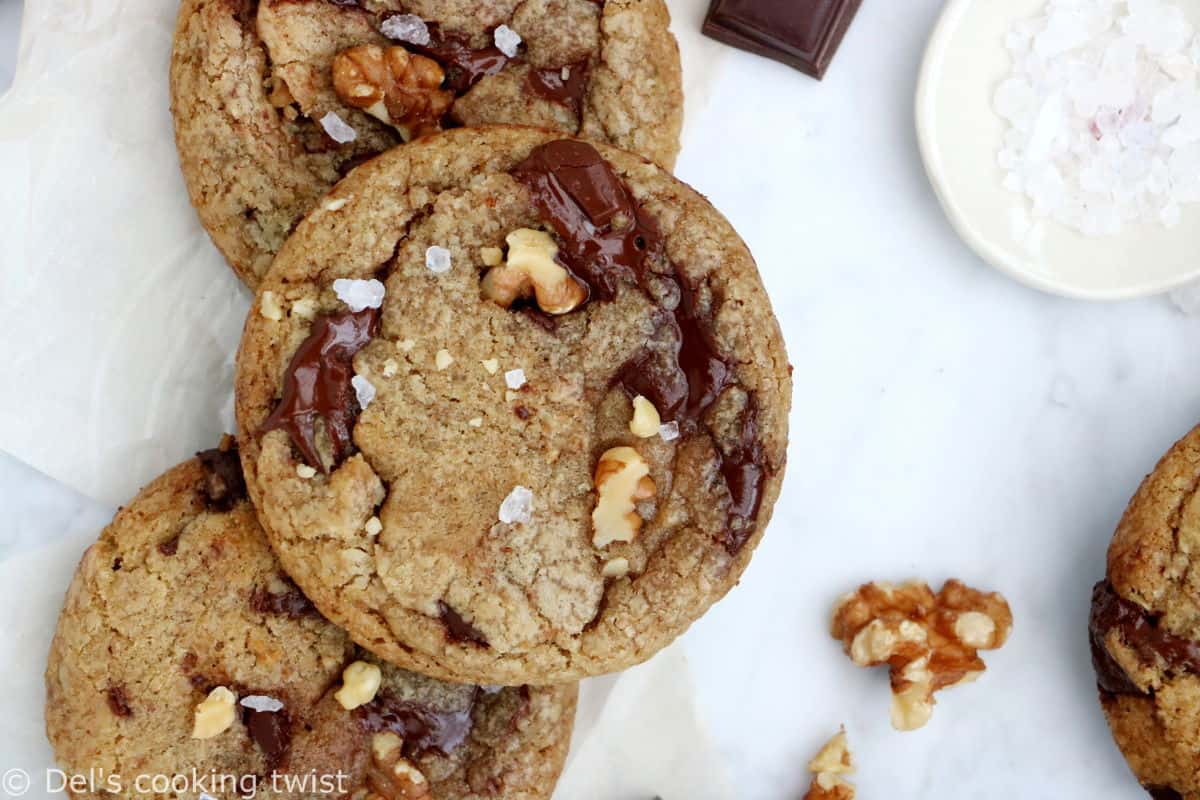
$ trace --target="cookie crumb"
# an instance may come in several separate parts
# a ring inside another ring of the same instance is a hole
[[[533,492],[528,488],[517,484],[501,504],[498,515],[499,521],[508,524],[526,524],[531,521],[533,506]]]
[[[438,370],[441,371],[446,369],[453,364],[454,359],[447,349],[440,349],[435,355],[435,365]]]
[[[354,375],[351,380],[352,387],[354,388],[359,405],[361,409],[366,410],[376,396],[376,388],[369,380],[361,375]]]
[[[344,278],[333,281],[333,289],[338,298],[349,307],[351,311],[357,313],[369,308],[376,309],[381,308],[385,293],[385,287],[381,282],[375,279],[365,280]]]
[[[449,271],[452,266],[451,254],[449,250],[443,247],[437,246],[432,246],[427,249],[425,257],[426,267],[432,272],[436,274],[443,274]]]
[[[489,374],[494,375],[499,371],[499,361],[493,358],[481,362],[482,366]]]
[[[504,376],[506,384],[509,389],[516,390],[522,388],[526,383],[526,376],[523,369],[518,368],[505,372]]]
[[[477,428],[482,427],[483,423],[482,417],[476,417],[469,420],[468,423],[469,426]]]
[[[306,480],[315,477],[316,473],[316,469],[304,463],[297,465],[296,470],[297,476]]]
[[[502,24],[495,29],[494,34],[494,42],[497,48],[509,58],[515,58],[518,54],[518,49],[523,40],[519,34],[507,25]]]
[[[276,321],[280,321],[283,317],[283,310],[280,304],[278,297],[274,292],[267,290],[262,293],[259,310],[261,316],[269,320]]]
[[[397,342],[397,348],[404,352],[410,352],[415,346],[415,340],[411,339],[405,339]]]
[[[357,132],[337,114],[333,112],[327,112],[320,120],[320,124],[331,139],[340,144],[350,143],[357,139]]]
[[[283,710],[284,704],[280,701],[272,697],[263,695],[248,695],[240,700],[240,705],[255,711],[261,712],[274,713]]]
[[[380,31],[390,39],[422,46],[430,45],[431,38],[428,26],[422,18],[413,14],[399,14],[387,18],[380,25]]]
[[[392,377],[397,374],[399,366],[397,362],[393,359],[390,358],[385,360],[382,369],[382,373],[384,377]]]

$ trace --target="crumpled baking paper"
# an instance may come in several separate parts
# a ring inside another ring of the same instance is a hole
[[[4,319],[0,363],[0,448],[75,489],[112,507],[127,501],[149,480],[234,429],[232,409],[233,360],[250,296],[227,268],[196,220],[178,169],[168,105],[167,68],[177,5],[169,0],[31,0],[26,5],[15,84],[0,101],[0,219],[5,219],[0,258],[0,319]],[[625,674],[585,682],[569,764],[556,797],[566,800],[723,800],[732,796],[692,706],[686,661],[680,646]],[[28,797],[46,796],[45,771],[54,762],[42,730],[42,670],[55,619],[74,564],[98,530],[72,530],[44,547],[0,562],[0,680],[10,694],[5,723],[0,728],[0,770],[22,769],[32,776]],[[705,0],[671,2],[685,63],[685,83],[691,116],[704,111],[704,89],[721,54],[697,33]]]

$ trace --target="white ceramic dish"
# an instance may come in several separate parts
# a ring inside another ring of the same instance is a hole
[[[922,65],[916,100],[916,127],[926,170],[945,212],[962,238],[987,262],[1016,279],[1041,290],[1070,297],[1097,300],[1117,300],[1163,292],[1200,277],[1200,204],[1185,205],[1182,223],[1171,230],[1156,224],[1126,225],[1120,236],[1088,237],[1048,220],[1042,247],[1034,252],[1015,237],[1012,221],[1012,209],[1029,207],[1027,200],[1002,188],[1003,172],[995,162],[1006,124],[991,108],[995,89],[1012,67],[1003,41],[1014,20],[1035,15],[1045,6],[1045,0],[949,0],[932,35]],[[1200,0],[1177,0],[1194,24],[1200,28]]]

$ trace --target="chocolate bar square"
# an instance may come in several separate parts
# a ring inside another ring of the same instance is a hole
[[[818,79],[823,77],[848,27],[861,4],[861,0],[713,0],[703,27],[703,34],[722,42],[785,63]]]

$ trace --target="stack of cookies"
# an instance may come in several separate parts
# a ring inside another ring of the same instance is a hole
[[[766,527],[784,475],[791,380],[782,338],[750,253],[729,224],[700,194],[671,176],[682,116],[679,61],[663,0],[184,0],[170,72],[180,160],[199,217],[234,270],[255,293],[238,356],[236,403],[239,433],[157,479],[121,511],[83,558],[67,596],[47,667],[49,736],[66,773],[89,778],[74,794],[425,798],[549,798],[566,756],[578,680],[630,667],[655,655],[737,583]]]

